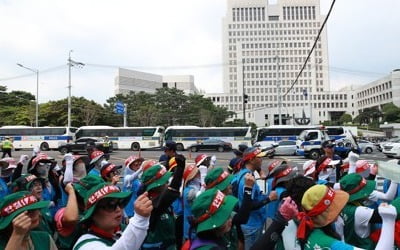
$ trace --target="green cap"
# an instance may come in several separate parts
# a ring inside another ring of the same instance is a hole
[[[132,192],[121,192],[119,187],[113,185],[109,185],[100,178],[97,178],[97,184],[93,181],[96,179],[91,178],[90,181],[93,186],[89,190],[81,189],[80,191],[83,198],[84,198],[85,208],[86,209],[81,220],[81,222],[85,221],[90,218],[94,211],[98,203],[102,199],[106,198],[110,198],[125,199],[124,203],[126,204],[129,202]],[[84,178],[80,180],[82,181],[84,179]]]
[[[172,174],[172,172],[167,172],[166,168],[160,164],[156,164],[145,170],[141,178],[141,182],[146,186],[146,191],[156,188],[163,185],[167,183]]]
[[[93,187],[99,184],[99,183],[103,183],[104,181],[100,176],[92,175],[87,175],[83,178],[82,178],[77,182],[73,183],[73,188],[74,186],[75,191],[80,197],[85,198],[87,194],[88,191]]]
[[[212,188],[207,190],[198,196],[194,201],[192,205],[192,212],[195,218],[197,225],[197,233],[217,228],[222,226],[230,217],[233,210],[238,201],[238,199],[233,196],[229,195],[224,195],[221,191],[216,188]]]
[[[14,218],[25,211],[41,209],[49,206],[49,201],[40,201],[35,198],[31,193],[25,191],[21,191],[6,196],[1,199],[0,204],[0,230],[4,229],[11,223]]]
[[[30,188],[34,181],[38,180],[42,182],[43,185],[45,181],[45,179],[37,177],[37,176],[30,174],[23,174],[15,180],[13,182],[11,185],[11,188],[12,192],[23,191],[29,191]]]
[[[340,181],[340,186],[342,190],[347,192],[350,195],[349,200],[350,202],[368,197],[374,190],[376,185],[376,181],[367,180],[360,175],[356,173],[352,173],[343,177]]]
[[[208,172],[205,178],[206,189],[214,188],[214,187],[221,191],[225,190],[230,184],[233,178],[233,175],[230,175],[226,170],[225,172],[223,168],[215,168]]]
[[[397,214],[397,220],[400,220],[400,197],[396,198],[396,199],[392,201],[391,205],[392,205],[396,208]]]

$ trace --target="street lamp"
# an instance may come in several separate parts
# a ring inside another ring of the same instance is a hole
[[[71,127],[71,90],[71,67],[75,66],[82,67],[86,64],[79,62],[77,62],[71,59],[71,54],[73,51],[74,50],[70,50],[69,53],[68,61],[69,73],[69,81],[68,88],[69,92],[68,99],[68,122],[67,126],[70,127]]]
[[[36,73],[37,78],[36,87],[36,112],[35,116],[36,120],[35,122],[37,128],[39,125],[38,117],[39,113],[38,97],[39,87],[39,70],[27,67],[19,63],[17,63],[17,66],[24,68],[35,73]]]

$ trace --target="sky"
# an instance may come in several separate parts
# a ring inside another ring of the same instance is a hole
[[[72,59],[86,64],[81,68],[73,67],[72,72],[72,96],[81,96],[102,103],[114,95],[114,80],[119,66],[162,75],[171,75],[176,74],[193,75],[197,87],[209,93],[222,92],[222,19],[225,15],[227,0],[84,0],[0,0],[0,85],[7,86],[8,90],[24,90],[36,94],[36,75],[16,65],[18,63],[30,68],[39,69],[39,103],[61,99],[68,96],[68,72],[67,61],[70,50]],[[329,67],[331,89],[335,90],[351,84],[364,84],[382,77],[399,67],[400,49],[400,32],[397,26],[400,22],[400,0],[337,0],[327,24],[328,33]],[[321,0],[322,13],[327,13],[332,0]]]

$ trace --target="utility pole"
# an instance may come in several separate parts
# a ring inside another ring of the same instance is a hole
[[[281,98],[280,80],[279,77],[279,66],[280,68],[279,61],[279,57],[278,55],[275,57],[276,61],[276,68],[277,66],[276,73],[276,80],[278,95],[278,111],[279,125],[282,125],[282,118],[281,105],[282,107]]]
[[[74,50],[70,50],[69,53],[68,62],[69,74],[68,91],[69,92],[68,97],[68,122],[67,126],[70,127],[71,127],[71,105],[72,107],[71,100],[71,68],[74,66],[82,67],[86,64],[79,62],[77,62],[71,59],[71,54],[73,51]]]
[[[124,104],[124,112],[123,123],[123,127],[127,127],[127,104]]]

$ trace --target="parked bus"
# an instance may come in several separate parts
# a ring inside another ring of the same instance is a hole
[[[100,126],[84,126],[80,127],[76,133],[76,138],[87,137],[94,138],[100,140],[104,139],[105,135],[109,137],[113,144],[113,149],[129,149],[135,151],[142,149],[154,148],[161,147],[163,142],[164,131],[164,127],[159,126],[151,127],[122,127]]]
[[[208,139],[218,139],[232,144],[232,148],[238,148],[238,145],[241,144],[251,145],[251,127],[209,127],[187,126],[170,126],[165,131],[165,141],[170,140],[174,140],[177,144],[177,150],[183,150],[188,149],[191,145],[200,141]]]
[[[14,149],[18,150],[23,149],[31,149],[35,147],[39,147],[41,151],[44,151],[56,149],[63,143],[67,143],[73,140],[77,128],[71,127],[41,127],[19,126],[4,126],[0,128],[0,139],[3,140],[6,136],[10,137],[13,142]]]
[[[284,140],[296,141],[297,138],[303,130],[312,129],[319,129],[321,126],[303,126],[281,125],[273,125],[273,126],[257,128],[256,138],[255,139],[255,143],[261,146],[268,146],[274,143]]]

